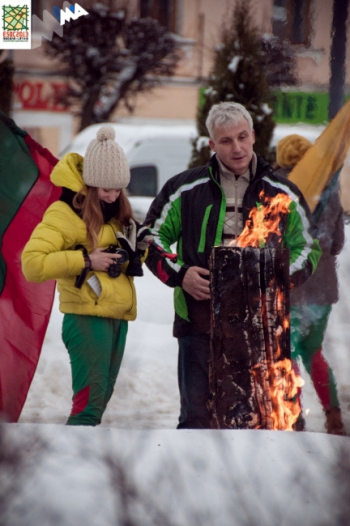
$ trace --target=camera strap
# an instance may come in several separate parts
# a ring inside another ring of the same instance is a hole
[[[76,278],[75,283],[75,287],[79,289],[81,289],[82,286],[90,270],[91,269],[85,267],[81,272]],[[86,248],[82,245],[77,245],[74,250],[82,250],[84,256],[88,256],[88,252]]]

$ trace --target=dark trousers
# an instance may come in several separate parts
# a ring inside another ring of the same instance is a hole
[[[179,422],[177,429],[191,429],[210,428],[210,413],[208,408],[209,390],[209,369],[210,347],[210,339],[209,335],[193,335],[178,338],[179,347],[178,368],[178,379],[180,394],[180,402],[181,404]]]

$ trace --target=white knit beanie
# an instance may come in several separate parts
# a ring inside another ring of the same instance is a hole
[[[83,179],[86,185],[108,189],[117,189],[126,188],[130,181],[130,171],[125,154],[121,147],[115,141],[115,132],[112,126],[106,125],[100,128],[97,132],[97,138],[89,143],[84,159],[83,168]]]

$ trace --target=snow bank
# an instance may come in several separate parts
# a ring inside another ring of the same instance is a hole
[[[349,512],[348,495],[349,488],[348,475],[350,456],[350,439],[307,433],[290,433],[266,431],[175,431],[168,430],[146,431],[131,431],[108,428],[76,428],[60,426],[7,425],[7,435],[12,441],[39,436],[43,444],[33,464],[26,467],[25,477],[27,481],[11,503],[9,513],[11,526],[53,525],[54,524],[96,526],[111,524],[178,526],[214,525],[227,526],[241,525],[326,526],[340,523],[341,514]]]

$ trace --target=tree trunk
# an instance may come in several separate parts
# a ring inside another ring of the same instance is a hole
[[[95,118],[95,113],[94,108],[96,103],[99,99],[100,93],[98,88],[93,88],[88,91],[88,95],[87,99],[83,104],[80,113],[79,112],[80,118],[80,122],[79,131],[81,131],[87,127],[97,122]]]
[[[284,378],[288,380],[284,360],[290,358],[289,301],[289,252],[285,249],[269,249],[226,247],[213,247],[210,262],[211,305],[211,320],[210,405],[213,428],[250,429],[261,429],[285,428],[283,422],[276,420],[272,413],[280,412],[275,400],[271,395],[271,390],[276,388],[276,383]],[[288,386],[278,387],[278,396],[287,399],[290,392]],[[277,419],[285,417],[277,414]]]

